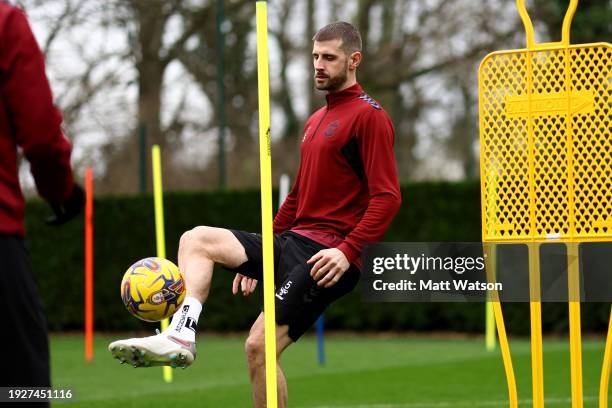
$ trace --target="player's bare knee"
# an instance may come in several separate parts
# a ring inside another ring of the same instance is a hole
[[[198,226],[182,234],[179,244],[182,250],[189,252],[190,251],[195,251],[201,254],[204,254],[210,258],[214,255],[214,248],[216,241],[216,235],[218,235],[217,228],[205,226]]]
[[[247,339],[245,343],[245,351],[249,367],[254,368],[265,365],[265,337],[255,334],[250,334]]]
[[[186,254],[202,255],[216,263],[232,267],[236,267],[243,263],[247,260],[246,252],[242,245],[229,230],[221,228],[205,226],[198,226],[184,233],[181,238],[179,244],[180,245],[179,252]]]

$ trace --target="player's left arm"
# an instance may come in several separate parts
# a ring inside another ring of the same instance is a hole
[[[13,132],[17,145],[21,147],[31,165],[31,169],[39,194],[53,206],[62,206],[70,197],[75,187],[70,163],[71,145],[61,130],[62,115],[53,103],[51,90],[45,72],[44,57],[38,46],[24,12],[13,8],[0,28],[0,38],[2,42],[0,49],[0,71],[2,75],[1,91],[3,101],[11,121],[10,126]]]
[[[357,141],[369,192],[369,203],[363,216],[356,226],[338,247],[322,250],[309,259],[308,264],[315,264],[311,270],[311,276],[317,281],[319,286],[329,287],[334,285],[360,255],[366,243],[379,241],[392,221],[401,204],[401,198],[395,156],[393,151],[394,137],[394,132],[392,124],[386,113],[382,110],[373,109],[363,117],[358,127]]]
[[[239,273],[237,273],[233,281],[232,288],[232,292],[235,296],[240,290],[243,296],[247,296],[254,292],[257,285],[257,280],[246,276]]]

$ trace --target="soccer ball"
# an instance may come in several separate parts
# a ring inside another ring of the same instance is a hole
[[[133,264],[125,273],[121,285],[121,292],[123,303],[131,314],[142,320],[151,322],[162,320],[174,314],[183,302],[185,295],[185,285],[184,280],[177,266],[173,263],[165,259],[152,257],[143,259]]]

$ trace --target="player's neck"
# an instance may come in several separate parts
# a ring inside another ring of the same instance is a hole
[[[341,85],[340,87],[333,91],[328,91],[327,94],[328,95],[341,92],[353,86],[357,83],[356,77],[351,77],[353,78],[348,78],[346,82]]]

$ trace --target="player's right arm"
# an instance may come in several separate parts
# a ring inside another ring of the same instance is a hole
[[[31,169],[39,194],[54,207],[62,207],[76,191],[70,164],[71,145],[61,130],[62,115],[53,104],[51,90],[45,74],[44,59],[32,32],[25,15],[21,10],[12,7],[8,13],[3,13],[0,22],[0,87],[4,105],[8,115],[16,144],[21,147],[31,165]]]

